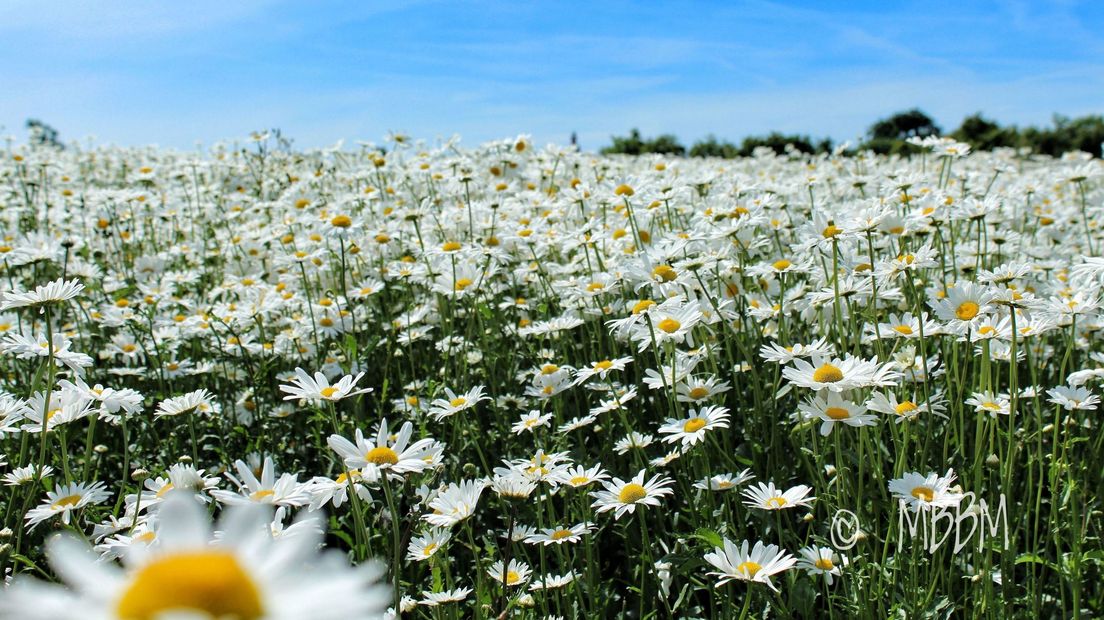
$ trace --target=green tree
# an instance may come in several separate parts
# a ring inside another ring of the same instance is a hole
[[[692,157],[713,157],[730,159],[739,156],[740,150],[736,145],[726,141],[721,142],[713,135],[711,134],[704,139],[697,142],[690,148],[689,155]]]
[[[967,143],[975,150],[991,150],[998,147],[1018,147],[1022,141],[1019,131],[1014,127],[1002,127],[997,123],[986,118],[979,112],[965,118],[960,125],[950,136],[956,140]]]
[[[908,138],[917,137],[922,138],[941,134],[941,130],[931,117],[918,109],[914,108],[906,111],[897,113],[887,118],[876,121],[868,130],[868,140],[862,145],[862,149],[869,149],[882,154],[898,153],[907,154],[916,152],[916,148],[906,142]]]

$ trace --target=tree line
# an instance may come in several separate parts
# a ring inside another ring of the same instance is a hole
[[[1072,151],[1085,151],[1100,159],[1104,142],[1104,116],[1094,115],[1071,118],[1056,114],[1050,127],[1032,127],[1003,126],[979,113],[966,117],[957,129],[945,134],[932,118],[918,109],[910,109],[877,121],[870,126],[856,150],[870,150],[882,154],[911,154],[919,149],[906,141],[911,137],[945,136],[970,145],[973,150],[991,150],[1001,147],[1028,149],[1034,153],[1056,156]],[[603,154],[659,154],[680,156],[733,158],[750,156],[757,148],[766,147],[779,154],[792,150],[804,153],[831,152],[835,146],[830,138],[814,139],[806,135],[772,132],[764,136],[747,136],[738,145],[711,135],[694,143],[687,149],[673,134],[664,134],[651,138],[644,138],[638,129],[632,129],[627,136],[611,136],[611,144],[600,149]]]

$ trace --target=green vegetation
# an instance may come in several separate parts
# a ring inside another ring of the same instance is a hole
[[[1051,128],[1003,126],[979,113],[965,118],[958,128],[946,135],[968,144],[975,150],[989,151],[1001,147],[1028,149],[1034,153],[1056,156],[1072,151],[1085,151],[1100,159],[1104,142],[1104,115],[1094,115],[1072,118],[1055,114]],[[664,134],[652,139],[644,139],[638,129],[632,129],[627,137],[612,136],[612,145],[600,149],[603,154],[662,154],[698,157],[732,158],[752,155],[757,147],[768,147],[778,154],[784,154],[790,149],[803,153],[818,153],[832,151],[833,145],[830,139],[815,140],[805,135],[788,135],[773,131],[765,136],[747,136],[738,144],[710,135],[692,145],[687,151],[672,134]],[[926,113],[914,108],[879,120],[870,126],[858,150],[870,150],[880,154],[912,154],[916,149],[907,139],[943,135],[942,129]]]

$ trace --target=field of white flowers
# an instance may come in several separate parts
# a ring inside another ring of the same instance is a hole
[[[913,158],[762,153],[740,160],[603,157],[515,138],[470,149],[391,136],[384,147],[298,151],[265,133],[242,145],[220,145],[202,154],[153,149],[12,147],[0,154],[0,467],[3,471],[0,617],[57,619],[276,618],[1095,618],[1104,607],[1101,538],[1104,456],[1098,393],[1104,367],[1102,324],[1104,165],[1098,160],[977,152],[950,140],[928,139]]]

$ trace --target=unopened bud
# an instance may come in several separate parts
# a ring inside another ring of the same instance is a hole
[[[140,482],[150,477],[150,472],[145,469],[140,468],[134,470],[131,474],[131,479],[136,482]]]
[[[109,450],[108,446],[101,444],[97,444],[99,445],[94,446],[93,450],[98,454],[105,454]]]
[[[985,463],[986,465],[992,468],[996,468],[1000,466],[1000,461],[999,457],[995,454],[991,454],[986,458]]]

